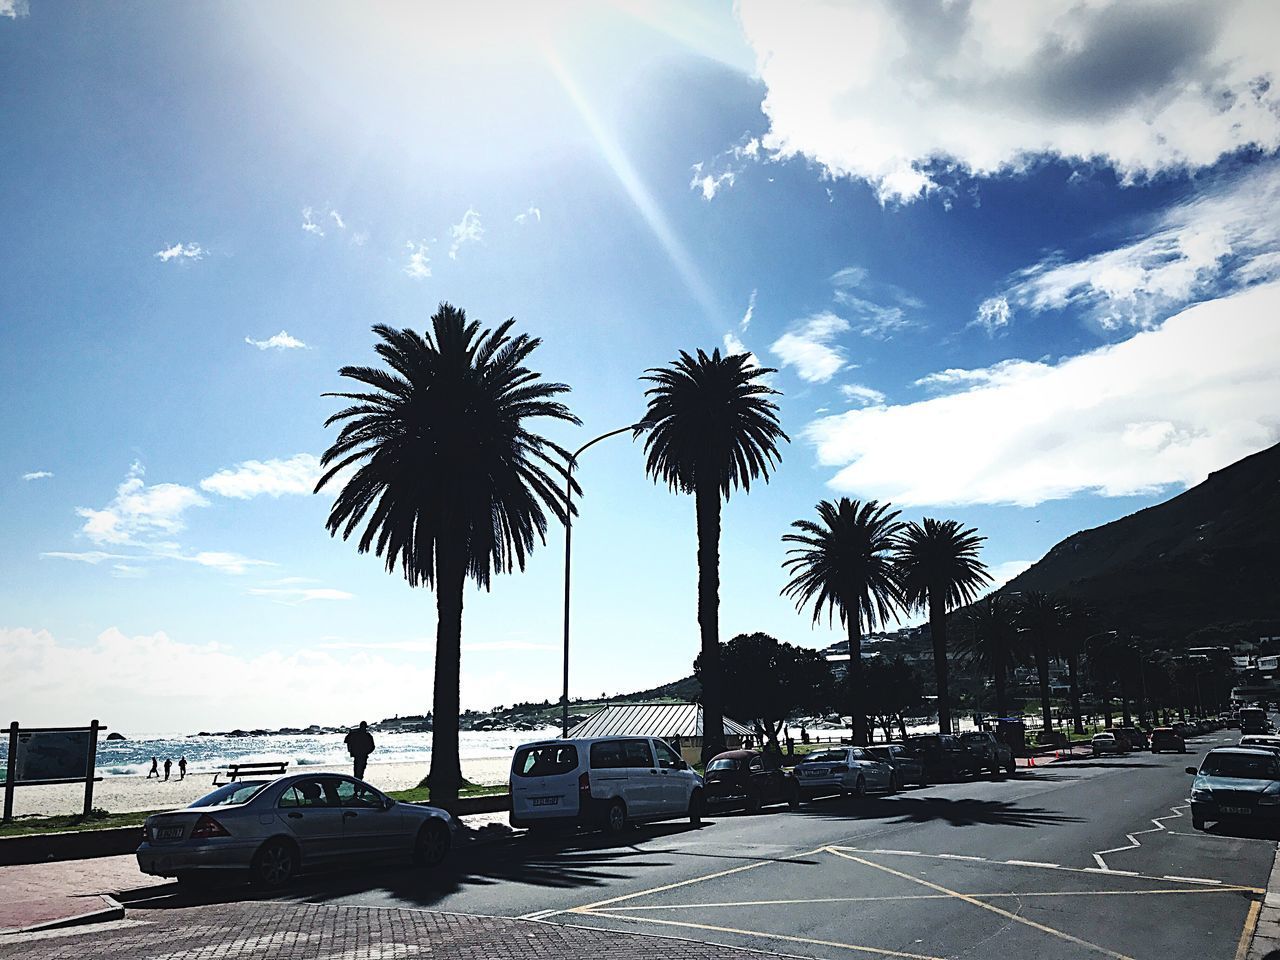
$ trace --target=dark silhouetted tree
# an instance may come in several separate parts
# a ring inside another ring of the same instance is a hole
[[[1007,685],[1009,675],[1015,664],[1015,654],[1017,647],[1017,631],[1016,610],[1010,601],[997,595],[984,598],[970,605],[964,613],[964,627],[956,645],[958,654],[993,678],[997,714],[1001,717],[1009,716]]]
[[[932,640],[940,733],[951,733],[950,701],[948,683],[946,615],[953,608],[972,602],[979,589],[991,581],[986,567],[978,557],[979,546],[985,539],[972,528],[964,528],[957,521],[925,518],[921,524],[908,523],[899,537],[895,557],[904,606],[927,611]]]
[[[650,369],[642,379],[649,383],[646,421],[654,424],[645,442],[648,474],[674,491],[694,495],[697,532],[698,592],[697,606],[703,664],[704,760],[723,750],[722,680],[719,665],[719,546],[721,530],[721,501],[738,488],[748,493],[752,479],[768,480],[769,472],[781,461],[777,441],[789,439],[779,426],[776,404],[767,398],[778,393],[763,382],[772,369],[756,366],[748,354],[721,356],[719,349],[708,355],[700,349],[694,357],[683,351],[669,366]]]
[[[512,319],[487,332],[448,303],[441,303],[425,335],[377,324],[375,349],[385,366],[344,366],[338,373],[368,389],[327,394],[351,402],[324,425],[343,424],[337,438],[324,454],[317,491],[339,478],[343,484],[330,509],[326,529],[345,540],[362,527],[356,549],[381,556],[388,572],[400,571],[411,586],[426,585],[435,590],[437,611],[431,767],[427,781],[434,802],[453,803],[461,783],[458,743],[460,650],[464,584],[468,578],[488,590],[492,574],[522,569],[536,541],[545,542],[549,513],[563,523],[567,451],[531,430],[533,420],[579,422],[555,397],[568,391],[567,385],[545,381],[525,364],[540,340],[511,333]]]
[[[857,699],[862,689],[862,636],[894,616],[900,597],[893,557],[895,537],[903,527],[891,505],[840,498],[837,502],[821,501],[816,506],[818,521],[796,520],[791,526],[799,532],[784,534],[783,542],[794,544],[782,566],[792,578],[781,592],[794,600],[798,611],[811,604],[816,625],[825,611],[829,623],[835,616],[847,630],[850,657],[847,677],[853,742],[864,745],[868,742],[867,710]]]
[[[919,675],[901,655],[890,659],[875,657],[867,661],[862,672],[864,693],[861,701],[869,715],[876,718],[887,739],[891,739],[891,723],[897,723],[900,738],[906,738],[905,715],[920,708],[923,702],[923,685]]]
[[[1019,610],[1019,621],[1037,672],[1041,704],[1043,729],[1047,733],[1052,731],[1049,661],[1060,642],[1064,626],[1064,607],[1055,597],[1041,591],[1027,591],[1021,595]]]

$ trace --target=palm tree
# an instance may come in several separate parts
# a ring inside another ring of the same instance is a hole
[[[972,601],[980,588],[991,581],[986,567],[978,557],[979,544],[986,539],[977,535],[975,528],[964,528],[956,521],[925,518],[922,524],[908,523],[899,537],[895,557],[905,608],[927,610],[933,647],[940,733],[951,733],[951,727],[946,638],[946,615],[949,610]]]
[[[1063,602],[1063,628],[1059,637],[1058,652],[1067,662],[1073,727],[1075,734],[1084,734],[1083,718],[1081,710],[1079,684],[1079,663],[1081,655],[1085,652],[1086,642],[1097,622],[1097,613],[1079,599],[1068,599]]]
[[[1022,595],[1020,618],[1029,641],[1038,676],[1042,713],[1043,730],[1047,734],[1053,731],[1052,722],[1049,671],[1049,658],[1062,634],[1063,616],[1063,606],[1051,595],[1037,591],[1028,591]]]
[[[966,617],[969,630],[957,643],[957,649],[960,654],[992,677],[994,682],[997,714],[1001,717],[1009,716],[1007,689],[1008,675],[1014,664],[1017,636],[1017,627],[1014,609],[1008,600],[997,595],[993,595],[978,601],[967,608]]]
[[[536,539],[545,543],[549,512],[564,523],[567,451],[530,430],[529,422],[540,418],[579,423],[565,405],[552,399],[570,388],[546,381],[524,364],[541,341],[524,334],[511,335],[513,319],[485,332],[462,311],[442,302],[426,335],[377,324],[375,349],[386,367],[344,366],[339,373],[369,389],[327,394],[352,402],[324,424],[343,423],[337,438],[325,453],[316,492],[353,468],[330,508],[326,529],[346,540],[363,525],[357,549],[383,557],[388,573],[399,569],[411,587],[424,584],[435,590],[437,611],[431,764],[427,784],[434,802],[453,803],[461,783],[458,741],[460,651],[464,585],[468,577],[488,590],[492,573],[522,569]]]
[[[720,514],[722,500],[738,487],[749,493],[750,482],[758,477],[766,480],[781,458],[776,441],[789,439],[779,426],[776,405],[767,397],[779,394],[762,380],[774,370],[755,366],[749,354],[722,356],[717,348],[710,356],[698,349],[696,358],[683,351],[668,367],[650,368],[642,379],[652,385],[646,392],[648,406],[645,421],[653,424],[645,444],[648,474],[674,491],[694,494],[697,530],[698,612],[703,670],[704,760],[723,750],[724,741],[718,631]]]
[[[820,523],[804,520],[793,521],[792,527],[801,532],[784,534],[782,540],[799,545],[790,549],[782,567],[793,577],[781,593],[794,599],[798,610],[812,602],[814,624],[818,623],[825,606],[829,623],[835,614],[848,631],[850,660],[847,678],[850,701],[851,725],[855,744],[864,745],[868,742],[866,710],[859,701],[863,696],[861,645],[864,628],[869,631],[886,622],[899,602],[899,589],[892,554],[896,537],[904,525],[896,519],[900,513],[873,499],[865,503],[841,497],[838,502],[820,501],[816,508]]]

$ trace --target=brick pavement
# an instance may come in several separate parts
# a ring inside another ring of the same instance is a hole
[[[315,904],[233,903],[174,909],[129,910],[129,920],[97,928],[87,927],[52,934],[12,934],[0,936],[0,956],[7,960],[402,960],[409,957],[442,960],[593,960],[606,956],[614,960],[723,960],[771,957],[779,955],[683,940],[530,921],[404,909],[386,909]]]

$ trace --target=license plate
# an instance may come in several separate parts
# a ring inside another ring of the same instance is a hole
[[[1225,806],[1221,806],[1220,810],[1223,814],[1234,815],[1248,815],[1252,813],[1252,809],[1247,807]]]
[[[531,806],[551,806],[558,805],[560,801],[560,797],[535,797],[531,799]]]
[[[829,772],[824,769],[803,769],[803,776],[810,777],[824,776]]]
[[[179,826],[164,827],[156,828],[154,832],[155,839],[159,840],[176,839],[180,839],[183,835],[183,827]]]

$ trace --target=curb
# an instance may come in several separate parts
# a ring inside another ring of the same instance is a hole
[[[77,899],[84,899],[86,903],[96,902],[97,906],[73,915],[30,925],[25,927],[3,931],[0,935],[4,933],[14,934],[33,933],[125,919],[125,910],[122,904],[109,895],[99,894]]]
[[[8,866],[56,861],[90,859],[134,853],[141,841],[142,825],[98,830],[71,831],[0,838],[0,866]]]
[[[1240,941],[1236,956],[1248,960],[1271,960],[1280,956],[1280,845],[1278,845],[1267,885],[1267,891],[1262,901],[1255,901]]]

